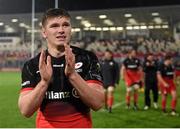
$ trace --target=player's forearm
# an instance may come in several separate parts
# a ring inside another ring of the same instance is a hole
[[[157,74],[158,81],[164,85],[168,84],[164,81],[164,80],[160,74]]]
[[[19,103],[18,103],[21,113],[26,117],[31,117],[37,110],[40,106],[42,102],[46,91],[48,87],[47,83],[46,83],[42,81],[40,81],[35,88],[31,91],[29,91],[26,95],[26,93],[24,94],[22,93],[19,98]]]
[[[124,65],[123,67],[122,65],[121,72],[121,78],[124,79],[125,71]]]
[[[81,78],[81,76],[77,73],[73,73],[70,77],[69,75],[69,80],[71,83],[76,89],[77,90],[80,97],[83,102],[91,108],[96,111],[102,107],[104,103],[104,92],[103,88],[100,88],[98,89],[93,86],[88,86],[87,82]]]

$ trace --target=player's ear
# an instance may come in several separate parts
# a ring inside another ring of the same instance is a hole
[[[42,37],[46,39],[47,35],[46,37],[46,32],[44,27],[42,27],[41,31]]]

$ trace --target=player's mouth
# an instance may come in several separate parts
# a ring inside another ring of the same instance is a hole
[[[56,36],[56,39],[60,41],[65,41],[66,37],[67,36],[62,35],[60,36]]]

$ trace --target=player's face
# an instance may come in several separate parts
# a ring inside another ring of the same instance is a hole
[[[131,53],[131,57],[136,57],[136,51],[134,49]]]
[[[71,36],[71,27],[70,18],[64,17],[55,17],[53,18],[49,18],[46,23],[42,29],[42,33],[43,37],[47,40],[48,44],[48,47],[56,47],[63,46],[65,44],[69,44]]]
[[[169,60],[165,60],[165,64],[167,65],[171,65],[172,63],[172,59],[167,59]]]
[[[155,58],[151,55],[150,55],[146,58],[151,61]]]
[[[109,60],[112,59],[112,54],[109,52],[105,52],[105,59]]]

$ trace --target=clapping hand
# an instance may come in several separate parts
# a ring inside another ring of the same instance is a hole
[[[65,73],[66,76],[69,76],[73,73],[75,73],[75,56],[72,51],[72,50],[68,44],[64,44],[65,52],[65,61],[66,59]]]
[[[53,70],[52,69],[51,61],[51,57],[49,56],[47,56],[47,62],[46,60],[46,56],[44,50],[42,50],[40,55],[39,64],[39,69],[42,82],[43,81],[47,83],[48,85],[51,79],[53,71],[52,73]]]

